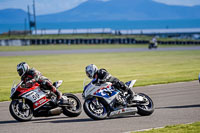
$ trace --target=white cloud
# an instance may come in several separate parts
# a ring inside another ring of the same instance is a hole
[[[167,4],[170,5],[176,5],[191,6],[200,5],[200,0],[152,0],[154,1]]]

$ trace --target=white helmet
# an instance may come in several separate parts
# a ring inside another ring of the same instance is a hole
[[[92,64],[91,64],[87,66],[86,65],[85,72],[86,70],[86,74],[90,79],[94,78],[95,73],[99,70],[98,69],[96,65]]]
[[[22,77],[28,70],[29,69],[29,65],[25,62],[22,62],[18,64],[17,67],[17,71],[20,77],[21,76]]]

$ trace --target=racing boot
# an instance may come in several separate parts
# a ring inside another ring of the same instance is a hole
[[[57,104],[60,105],[64,105],[67,100],[63,95],[62,97],[62,93],[54,87],[53,86],[52,91],[56,94],[57,98]]]
[[[56,94],[57,98],[57,100],[60,100],[62,97],[62,93],[58,90],[57,89],[54,93]]]
[[[121,89],[128,93],[129,95],[127,98],[127,102],[130,103],[132,102],[134,95],[132,91],[127,85],[120,81],[117,83],[119,84]]]
[[[127,93],[128,91],[129,97],[127,99],[128,102],[131,103],[133,99],[134,96],[132,90],[129,88],[127,88]]]
[[[67,96],[62,95],[62,93],[58,90],[57,89],[55,93],[57,96],[57,102],[58,100],[57,104],[61,106],[64,105],[70,105],[69,97],[68,99]]]
[[[65,105],[71,105],[69,98],[66,98],[68,97],[63,95],[58,101],[58,105],[62,106]]]

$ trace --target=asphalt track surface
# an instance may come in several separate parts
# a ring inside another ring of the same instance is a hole
[[[154,113],[150,116],[146,116],[132,115],[114,118],[104,120],[96,121],[89,118],[83,111],[80,116],[73,118],[66,117],[63,115],[51,117],[45,117],[33,118],[32,121],[26,122],[18,122],[13,119],[10,114],[8,110],[9,102],[0,102],[0,133],[22,133],[26,132],[31,133],[84,133],[119,133],[139,130],[152,128],[161,127],[168,125],[178,124],[185,123],[189,123],[197,121],[200,121],[200,85],[198,81],[192,81],[190,82],[183,82],[167,84],[159,85],[154,85],[142,87],[137,87],[133,89],[137,92],[142,92],[148,94],[153,100],[155,105],[155,109]],[[75,94],[81,99],[81,94]]]
[[[159,48],[150,50],[147,48],[119,48],[101,49],[82,49],[64,50],[44,50],[26,51],[14,51],[4,52],[0,52],[0,56],[17,56],[34,55],[47,55],[64,54],[78,54],[83,53],[81,54],[88,53],[109,53],[126,52],[135,52],[150,51],[154,50],[155,51],[171,51],[194,50],[200,50],[200,46],[184,46],[182,47],[173,47]]]

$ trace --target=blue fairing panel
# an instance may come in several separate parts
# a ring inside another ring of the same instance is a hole
[[[99,97],[109,98],[117,94],[119,92],[113,91],[115,90],[109,91],[107,91],[106,88],[104,89],[102,89],[95,93],[94,95],[98,96]]]

